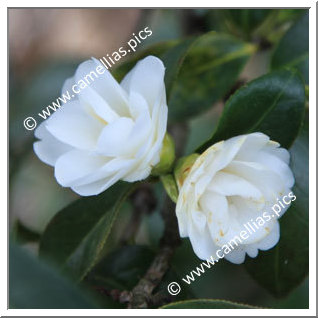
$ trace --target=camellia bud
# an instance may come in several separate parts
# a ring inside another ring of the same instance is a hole
[[[168,174],[160,176],[160,179],[163,185],[166,192],[170,198],[174,203],[177,203],[178,195],[178,188],[175,180],[173,175],[171,174]]]
[[[174,142],[171,136],[167,133],[166,132],[163,142],[163,146],[160,155],[160,161],[153,169],[151,173],[153,176],[157,176],[165,174],[169,172],[175,159],[175,147]]]
[[[183,183],[190,171],[192,166],[196,160],[199,156],[200,155],[195,153],[188,156],[180,158],[177,163],[174,172],[175,178],[178,188],[180,189],[183,184]]]

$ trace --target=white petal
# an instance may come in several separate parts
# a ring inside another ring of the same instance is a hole
[[[261,198],[262,196],[261,192],[252,184],[247,181],[239,176],[220,171],[219,170],[214,177],[208,188],[213,191],[222,195],[227,196],[235,196],[233,195],[241,196],[247,198],[254,198],[257,200]]]
[[[116,156],[121,155],[126,152],[125,146],[129,145],[129,136],[131,133],[134,126],[134,123],[131,118],[121,117],[112,123],[105,126],[100,135],[98,142],[97,148],[98,152],[106,156]]]
[[[104,157],[100,156],[93,155],[88,152],[79,150],[73,150],[61,156],[57,161],[55,167],[55,176],[57,180],[62,186],[66,187],[74,185],[77,181],[99,169],[108,161]]]
[[[229,228],[229,220],[230,222],[229,216],[228,205],[227,201],[225,197],[216,193],[210,191],[206,191],[200,199],[199,204],[206,215],[207,219],[208,226],[215,243],[218,245],[223,241],[224,235],[225,237]]]
[[[76,148],[83,149],[94,149],[96,145],[98,137],[104,125],[94,118],[88,115],[77,101],[73,101],[66,104],[56,112],[47,120],[46,125],[49,132],[58,139],[63,142]]]
[[[218,248],[217,247],[213,242],[211,239],[211,236],[206,226],[204,230],[205,231],[199,231],[192,221],[188,223],[188,228],[189,236],[193,249],[195,253],[200,259],[204,260],[208,259],[212,256],[216,258],[215,254]]]
[[[44,162],[49,165],[54,166],[58,158],[65,153],[73,149],[72,147],[61,142],[49,133],[45,126],[46,122],[42,122],[38,127],[35,132],[35,136],[41,140],[34,143],[33,145],[34,151],[39,158]]]
[[[246,252],[250,257],[255,258],[258,254],[258,249],[252,244],[248,245],[247,245],[244,247]]]
[[[223,142],[216,143],[203,153],[204,159],[202,160],[207,160],[207,165],[206,163],[207,168],[206,172],[210,175],[214,175],[218,171],[224,168],[232,161],[239,151],[247,138],[246,135],[241,136],[237,136]]]
[[[149,56],[138,62],[134,68],[128,73],[121,83],[121,86],[127,90],[125,91],[133,91],[137,92],[145,98],[151,110],[154,106],[156,101],[160,98],[162,91],[164,88],[164,76],[165,70],[164,66],[162,62],[159,58],[153,56]]]
[[[94,59],[83,62],[78,68],[75,74],[75,79],[77,83],[81,80],[84,80],[84,82],[89,83],[87,87],[81,90],[78,96],[83,99],[87,102],[90,102],[92,90],[96,92],[119,116],[129,116],[129,112],[127,100],[127,95],[125,92],[113,77],[111,73],[110,73],[98,60]],[[105,71],[103,74],[99,74],[95,71],[98,66],[102,66]],[[86,76],[90,73],[90,77]],[[96,106],[91,103],[91,106]]]
[[[245,255],[246,253],[244,249],[239,247],[239,248],[236,249],[231,251],[230,253],[226,254],[225,255],[225,259],[226,259],[231,262],[235,264],[241,264],[243,263],[245,259]]]
[[[135,170],[130,171],[123,179],[125,181],[129,182],[133,182],[140,181],[145,179],[150,175],[151,171],[151,167],[149,166],[143,169]]]
[[[145,143],[141,145],[135,157],[140,159],[140,164],[137,169],[142,170],[154,167],[159,162],[160,158],[160,154],[162,147],[164,137],[166,132],[167,122],[167,114],[168,110],[166,104],[162,104],[162,99],[159,99],[156,103],[153,112],[152,116],[152,120],[151,131]]]
[[[87,184],[79,186],[76,186],[72,187],[72,190],[82,196],[98,195],[99,194],[109,188],[118,181],[125,175],[126,172],[127,171],[123,170],[118,172],[112,176],[108,178],[102,179],[102,180]]]
[[[82,92],[79,97],[79,99],[84,108],[91,116],[96,118],[99,121],[105,125],[112,122],[120,117],[96,91],[90,87],[86,87]]]
[[[279,144],[275,142],[271,141],[262,149],[262,150],[277,157],[281,160],[287,164],[289,164],[290,158],[290,156],[289,151],[283,148],[278,148],[279,146]]]
[[[61,95],[65,94],[65,96],[70,96],[75,95],[72,98],[73,101],[78,99],[78,95],[73,92],[72,88],[75,83],[75,81],[74,77],[69,77],[71,78],[66,79],[63,86],[61,91]]]
[[[255,157],[256,162],[260,163],[267,167],[269,169],[277,173],[281,179],[282,179],[285,184],[286,187],[290,188],[294,185],[295,181],[292,171],[286,163],[277,157],[273,155],[267,153],[263,151],[260,151]]]
[[[242,161],[251,161],[250,159],[259,151],[266,145],[267,145],[269,141],[269,137],[265,134],[256,132],[251,134],[245,135],[245,140],[236,156],[235,160]]]
[[[88,196],[97,195],[104,191],[120,179],[117,178],[114,178],[110,179],[104,179],[91,183],[79,186],[70,187],[74,192],[82,196]]]
[[[113,176],[119,173],[124,177],[134,167],[134,160],[130,159],[123,159],[120,157],[119,157],[105,161],[105,163],[103,166],[92,173],[81,179],[77,180],[75,185],[78,186],[96,182],[103,179],[108,179]],[[106,160],[106,157],[104,157],[105,159]]]
[[[194,210],[195,211],[191,211],[191,215],[192,221],[198,230],[200,232],[204,232],[207,221],[206,217],[202,212]]]
[[[277,194],[284,193],[285,189],[285,185],[277,174],[260,164],[251,162],[237,161],[233,160],[224,170],[226,172],[238,175],[245,179],[252,184],[261,191],[264,196],[266,201],[271,201],[276,200]]]
[[[280,228],[279,223],[277,220],[274,225],[274,226],[270,232],[265,238],[258,242],[254,244],[258,249],[262,250],[266,250],[270,249],[275,246],[278,242],[280,237]]]

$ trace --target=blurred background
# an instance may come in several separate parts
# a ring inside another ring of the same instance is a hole
[[[9,110],[10,190],[10,207],[9,212],[11,233],[27,248],[36,254],[39,237],[54,214],[78,197],[70,190],[59,186],[53,176],[53,169],[44,164],[35,156],[32,146],[34,139],[32,131],[27,131],[23,126],[24,118],[35,115],[57,98],[65,79],[72,76],[78,64],[92,56],[99,58],[111,53],[127,43],[133,33],[148,26],[153,34],[138,46],[138,50],[158,42],[177,39],[206,32],[212,30],[228,33],[244,40],[256,43],[261,48],[247,63],[234,90],[244,83],[267,72],[272,49],[282,36],[304,11],[291,9],[272,10],[268,9],[249,10],[157,9],[9,9],[9,20],[10,106]],[[226,262],[221,262],[192,284],[190,292],[193,298],[207,298],[226,299],[263,307],[282,308],[308,308],[308,278],[284,299],[276,299],[254,282],[243,267]],[[190,120],[186,126],[187,134],[184,153],[188,154],[211,133],[224,105],[224,100],[220,100],[211,110]],[[135,243],[152,247],[156,247],[163,230],[163,224],[159,214],[160,204],[156,204],[152,212],[141,216],[141,224],[136,233]],[[199,264],[188,240],[183,240],[182,246],[178,248],[172,264],[174,274],[181,278]],[[114,247],[122,239],[120,235],[128,224],[131,214],[131,207],[128,201],[123,207],[105,250],[105,254],[113,252]],[[156,202],[161,202],[164,194],[160,185],[155,185],[154,190]]]

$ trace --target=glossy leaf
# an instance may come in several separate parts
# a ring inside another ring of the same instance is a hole
[[[10,308],[25,309],[59,309],[70,308],[77,309],[86,308],[88,309],[97,308],[96,303],[87,295],[83,293],[80,289],[43,262],[41,262],[32,255],[25,251],[20,247],[14,245],[10,247],[9,257],[9,263],[10,267],[9,274],[9,298]]]
[[[181,121],[196,115],[210,108],[216,101],[224,96],[236,82],[237,78],[245,64],[255,50],[253,45],[247,44],[228,35],[220,34],[214,32],[210,32],[198,38],[189,48],[185,57],[181,55],[184,60],[178,74],[177,79],[174,83],[168,102],[170,121]]]
[[[249,83],[235,92],[227,102],[224,109],[215,131],[210,139],[196,151],[202,152],[214,143],[239,135],[254,132],[262,132],[268,135],[273,140],[278,141],[284,148],[289,148],[297,136],[303,119],[305,100],[305,91],[303,82],[297,71],[281,70],[282,71],[273,72],[259,78]]]
[[[113,186],[103,193],[97,196],[82,198],[68,206],[57,214],[51,221],[47,227],[41,239],[40,246],[40,255],[51,260],[63,269],[71,271],[73,275],[79,279],[83,278],[96,262],[107,239],[120,207],[132,186],[128,183],[120,182]]]
[[[277,246],[272,250],[263,252],[255,259],[248,259],[245,264],[248,271],[257,282],[277,297],[283,297],[300,284],[308,274],[309,260],[309,231],[308,227],[309,221],[308,217],[309,207],[308,202],[309,198],[308,183],[308,178],[309,174],[308,169],[308,125],[305,125],[301,133],[290,150],[291,156],[291,166],[294,172],[296,182],[293,190],[297,198],[286,213],[280,220],[281,237]]]
[[[185,57],[187,53],[192,44],[195,43],[196,39],[197,38],[193,37],[182,41],[166,51],[161,57],[162,60],[166,68],[165,80],[167,99],[169,101],[172,90],[178,75],[183,63]]]
[[[165,305],[160,308],[164,309],[256,309],[257,307],[252,306],[233,302],[225,300],[202,299],[201,299],[195,299],[191,300],[188,300],[175,302]]]
[[[138,283],[139,279],[143,276],[150,265],[155,254],[152,250],[145,246],[140,246],[137,245],[133,246],[126,246],[119,248],[112,252],[100,261],[92,270],[87,277],[87,281],[91,284],[104,288],[124,290],[130,290]]]
[[[309,72],[309,15],[308,10],[304,15],[303,14],[297,22],[289,29],[278,44],[274,52],[272,57],[271,64],[272,69],[276,69],[284,67],[295,67],[301,72],[307,85],[309,80],[308,76]]]
[[[237,33],[237,29],[246,36],[248,36],[260,26],[273,11],[269,9],[232,9],[228,10],[223,10],[227,23],[231,25],[230,29]]]

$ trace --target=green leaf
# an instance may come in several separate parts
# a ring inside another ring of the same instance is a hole
[[[234,33],[238,33],[238,31],[244,35],[248,37],[262,24],[273,11],[269,9],[232,9],[228,10],[223,10],[224,15],[227,23],[230,24],[230,28]]]
[[[132,187],[130,183],[119,182],[103,193],[97,196],[82,198],[63,209],[53,218],[47,227],[40,241],[40,256],[48,258],[62,268],[70,271],[73,275],[79,279],[83,278],[96,262],[107,239],[122,202],[126,197]]]
[[[297,198],[288,210],[280,220],[280,240],[276,247],[269,251],[261,252],[259,256],[255,259],[248,259],[245,265],[248,271],[255,280],[272,294],[277,297],[281,297],[285,296],[301,283],[308,274],[309,260],[309,231],[308,226],[309,222],[308,218],[309,210],[309,206],[308,202],[309,198],[308,165],[308,142],[309,138],[308,129],[308,124],[306,124],[290,150],[291,156],[291,166],[294,172],[296,182],[293,191]]]
[[[23,243],[34,242],[38,242],[40,238],[40,234],[37,233],[31,230],[26,227],[18,220],[17,219],[14,223],[11,233],[11,235],[12,239],[18,242]]]
[[[87,276],[87,281],[91,284],[107,289],[131,290],[145,273],[150,265],[155,255],[153,251],[147,247],[135,245],[136,246],[126,246],[119,248],[112,252],[100,261]]]
[[[162,309],[256,309],[257,307],[252,306],[238,303],[225,300],[201,299],[194,299],[192,300],[188,300],[175,302],[159,307]]]
[[[302,122],[305,107],[305,91],[303,82],[300,75],[296,71],[282,70],[267,74],[249,83],[235,92],[227,102],[224,109],[215,131],[210,139],[200,147],[197,151],[202,152],[210,146],[219,141],[224,140],[238,135],[256,132],[262,132],[268,135],[271,139],[279,142],[284,148],[289,148],[297,136]]]
[[[309,79],[308,75],[309,71],[309,15],[308,10],[286,33],[277,46],[273,54],[271,62],[271,68],[276,69],[284,67],[294,67],[298,69],[302,74],[306,84],[308,84]]]
[[[9,260],[10,269],[9,272],[9,298],[10,308],[25,309],[62,309],[69,308],[80,309],[85,308],[90,309],[98,307],[90,297],[82,292],[79,287],[74,285],[63,277],[53,269],[43,262],[41,262],[18,246],[10,245]]]
[[[179,68],[175,67],[178,72],[177,78],[174,82],[168,102],[170,121],[181,121],[198,114],[211,107],[216,101],[224,96],[235,83],[239,74],[249,58],[256,49],[253,45],[247,44],[228,35],[220,34],[213,32],[209,32],[196,39],[189,48],[186,54],[181,53],[179,59],[182,64]],[[173,54],[167,51],[166,57]],[[168,79],[168,80],[173,76],[169,74]],[[175,48],[170,50],[177,50]]]
[[[185,57],[191,45],[196,41],[196,37],[192,37],[183,41],[182,41],[166,51],[161,57],[162,60],[166,68],[165,77],[165,84],[166,88],[167,100],[169,100],[171,92],[176,80]]]

